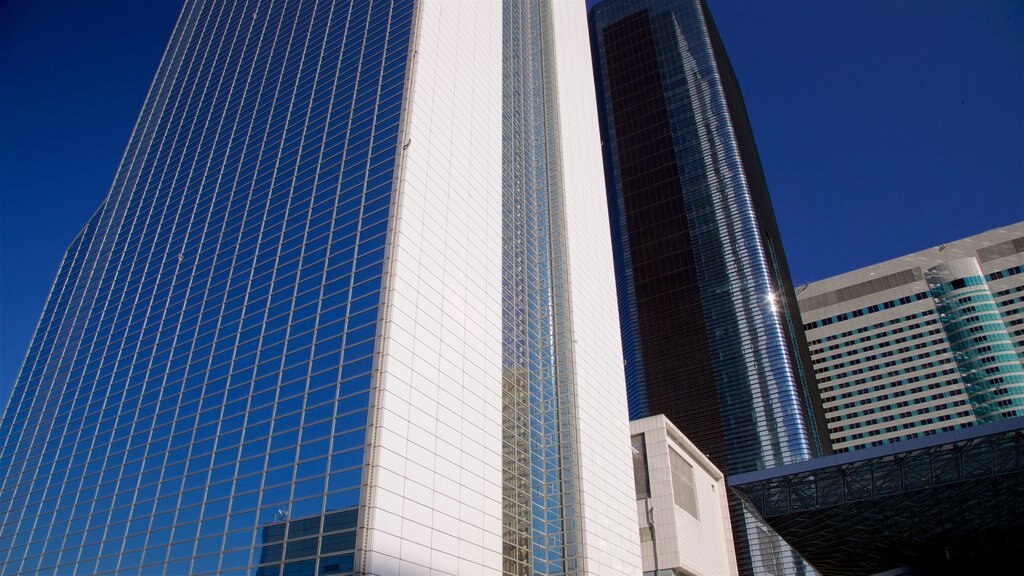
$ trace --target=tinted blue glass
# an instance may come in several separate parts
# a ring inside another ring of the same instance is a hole
[[[0,568],[2,574],[243,574],[337,574],[351,571],[356,515],[385,241],[412,18],[412,1],[191,0],[185,4],[107,199],[67,251],[2,422]],[[327,559],[320,561],[321,533],[332,534]]]
[[[827,434],[797,308],[766,184],[737,82],[704,0],[605,0],[589,13],[613,239],[630,417],[664,413],[725,473],[732,474],[798,462],[819,454]],[[760,538],[762,526],[732,498],[733,531],[741,574],[775,571],[760,556],[776,544]],[[806,564],[792,557],[777,573],[806,573]]]
[[[1015,418],[1024,412],[1024,368],[1015,352],[1005,323],[983,276],[966,276],[951,280],[937,273],[933,279],[931,269],[925,276],[930,278],[929,292],[934,301],[960,373],[973,411],[979,422],[989,422],[1005,418]]]
[[[503,439],[503,571],[507,574],[577,574],[582,565],[576,543],[580,541],[578,514],[579,491],[577,475],[573,369],[568,365],[571,324],[568,313],[563,207],[557,139],[557,107],[555,103],[550,3],[536,0],[506,0],[503,4],[503,199],[503,425],[505,432]]]
[[[591,15],[607,169],[631,416],[638,417],[663,411],[724,469],[733,474],[808,459],[819,450],[809,358],[801,357],[802,335],[793,319],[795,305],[773,214],[736,81],[701,1],[692,0],[648,0],[601,3]]]

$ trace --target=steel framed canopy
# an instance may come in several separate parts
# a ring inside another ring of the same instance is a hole
[[[1018,418],[865,450],[821,458],[788,466],[732,476],[727,480],[732,491],[749,502],[767,523],[825,576],[849,576],[873,574],[901,568],[912,573],[958,573],[966,569],[976,571],[1024,553],[1024,419]]]

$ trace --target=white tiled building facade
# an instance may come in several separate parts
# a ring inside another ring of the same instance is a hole
[[[503,507],[503,439],[503,171],[502,2],[427,0],[419,2],[405,132],[406,147],[396,197],[386,290],[379,387],[374,402],[373,456],[366,476],[365,572],[376,574],[497,574],[503,571]],[[575,413],[577,471],[579,560],[576,569],[594,574],[635,574],[640,571],[638,536],[635,530],[626,406],[601,158],[584,3],[556,0],[548,13],[552,31],[565,240],[572,341],[568,364],[574,369]]]

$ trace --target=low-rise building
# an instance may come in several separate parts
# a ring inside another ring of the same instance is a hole
[[[725,478],[720,470],[662,414],[630,422],[631,428],[637,503],[637,517],[639,523],[644,575],[660,575],[714,576],[738,574],[727,499]]]

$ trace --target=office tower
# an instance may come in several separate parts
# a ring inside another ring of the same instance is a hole
[[[211,574],[636,573],[639,567],[629,436],[597,124],[584,6],[576,2],[406,0],[187,0],[107,198],[67,251],[2,421],[0,571],[5,574]]]
[[[1017,223],[799,287],[798,300],[825,409],[832,446],[838,453],[983,423],[1024,415],[1024,273],[1024,223]]]
[[[824,451],[825,428],[778,230],[739,87],[706,5],[701,0],[611,0],[595,5],[590,14],[591,38],[598,95],[631,419],[662,413],[728,476],[810,459]],[[783,569],[808,570],[736,499],[732,500],[732,518],[740,573],[771,572],[783,557]]]
[[[599,4],[590,12],[616,266],[631,418],[663,413],[729,474],[809,459],[818,452],[815,390],[806,357],[787,266],[740,90],[705,4],[695,0],[611,1]]]

